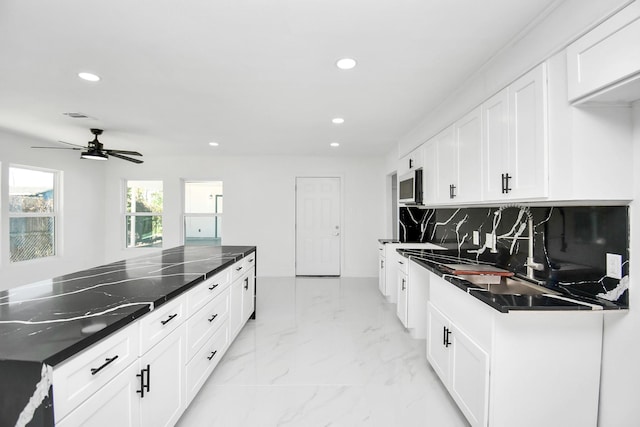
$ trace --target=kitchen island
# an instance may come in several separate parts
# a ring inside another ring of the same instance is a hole
[[[75,425],[75,421],[64,424],[65,415],[72,417],[75,407],[90,404],[91,396],[115,381],[119,373],[125,374],[135,365],[132,377],[133,397],[153,401],[150,391],[150,366],[143,358],[162,346],[161,342],[176,338],[170,348],[179,349],[177,379],[180,391],[176,408],[169,415],[177,420],[206,378],[190,376],[190,368],[204,353],[209,362],[216,363],[249,317],[255,316],[255,276],[256,248],[252,246],[198,246],[166,249],[153,255],[138,257],[11,289],[0,293],[0,426],[27,425],[38,426]],[[83,391],[82,395],[70,397],[73,391],[63,391],[62,381],[56,382],[56,377],[73,371],[83,356],[88,364],[81,377],[96,384]],[[127,418],[136,425],[145,424],[144,410],[129,404],[131,411]],[[105,344],[116,338],[125,339],[111,348]],[[219,347],[209,353],[206,348],[210,343]],[[160,401],[165,406],[172,406],[161,396]],[[162,381],[155,378],[155,391]],[[103,355],[100,346],[106,347]],[[163,412],[149,408],[151,412]]]

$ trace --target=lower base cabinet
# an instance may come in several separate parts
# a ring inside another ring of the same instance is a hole
[[[469,422],[473,426],[509,427],[570,426],[596,426],[598,418],[603,312],[590,310],[556,311],[517,310],[504,313],[497,311],[438,276],[430,272],[429,301],[427,305],[427,359]]]
[[[77,426],[96,427],[136,427],[140,425],[140,408],[138,391],[141,382],[135,377],[139,372],[139,366],[136,361],[127,368],[63,419],[55,425],[59,427],[73,427]]]
[[[235,277],[226,270],[155,310],[120,331],[115,333],[55,368],[53,378],[54,413],[56,417],[56,426],[69,427],[166,427],[175,425],[183,413],[215,368],[231,343],[255,310],[255,256],[249,258],[239,261],[229,268],[236,272]],[[193,310],[185,310],[185,306],[191,307],[190,300],[199,301],[208,291],[210,295]]]
[[[143,388],[145,393],[139,392],[141,426],[153,426],[162,427],[173,426],[178,420],[186,407],[185,385],[184,378],[185,352],[185,325],[182,324],[158,344],[140,358],[141,391]]]

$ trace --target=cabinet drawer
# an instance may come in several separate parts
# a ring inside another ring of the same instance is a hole
[[[184,320],[184,297],[178,297],[154,310],[141,318],[139,322],[140,324],[140,356],[160,341],[180,325]]]
[[[255,253],[252,253],[247,256],[233,265],[231,270],[232,274],[232,282],[236,280],[245,274],[251,268],[255,267]]]
[[[222,357],[228,345],[228,324],[226,321],[195,355],[193,359],[187,364],[186,369],[187,399],[187,406],[200,389]]]
[[[190,317],[195,314],[198,310],[206,305],[214,298],[228,288],[230,282],[231,270],[228,268],[223,271],[204,281],[189,291],[186,296],[187,302],[187,317]]]
[[[114,378],[138,358],[139,340],[140,335],[137,321],[122,330],[100,341],[79,354],[59,365],[53,371],[53,380],[55,416],[56,421],[60,420],[89,397]]]
[[[191,360],[195,354],[201,347],[206,340],[227,320],[229,307],[229,287],[223,293],[210,302],[197,313],[187,321],[187,361]]]

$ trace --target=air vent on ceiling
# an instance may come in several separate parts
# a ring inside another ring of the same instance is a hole
[[[68,112],[62,114],[73,118],[88,118],[90,117],[82,113],[76,112]]]

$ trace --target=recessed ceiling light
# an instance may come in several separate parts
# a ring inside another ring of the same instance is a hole
[[[354,59],[350,58],[342,58],[337,61],[336,64],[337,67],[344,70],[348,70],[353,68],[356,66],[356,62]]]
[[[340,124],[344,123],[344,119],[339,117],[332,119],[332,123],[336,124]]]
[[[86,72],[80,72],[77,76],[84,80],[92,82],[96,82],[100,80],[100,77],[94,74]]]
[[[329,145],[332,147],[338,147],[341,145],[337,142],[333,142]]]
[[[215,147],[219,146],[219,143],[215,142],[209,142],[209,145]]]

